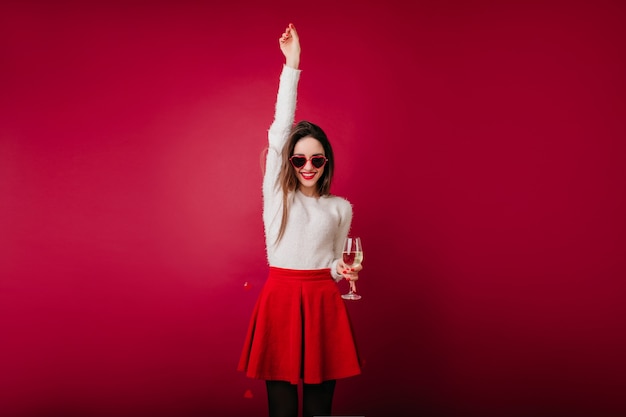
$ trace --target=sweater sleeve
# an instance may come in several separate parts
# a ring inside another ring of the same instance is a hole
[[[270,148],[274,148],[279,154],[287,138],[294,121],[297,97],[297,88],[301,70],[295,69],[284,65],[280,77],[279,85],[275,109],[274,121],[270,127],[268,136]]]
[[[332,276],[337,283],[344,277],[336,272],[337,263],[338,263],[342,256],[344,240],[347,237],[350,230],[353,216],[353,209],[351,204],[346,200],[344,200],[341,216],[341,221],[335,239],[334,245],[335,257],[336,257],[331,266],[331,272]]]
[[[275,107],[274,119],[269,129],[268,136],[268,146],[263,183],[263,217],[266,235],[266,240],[275,235],[280,227],[280,218],[279,213],[282,202],[282,198],[276,183],[280,170],[282,149],[287,140],[294,121],[297,97],[297,88],[301,71],[284,65],[279,80],[279,85]]]

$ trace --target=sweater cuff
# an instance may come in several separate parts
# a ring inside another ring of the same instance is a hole
[[[302,70],[293,68],[288,66],[284,63],[282,69],[280,76],[280,77],[285,79],[290,80],[298,81]]]
[[[339,282],[342,278],[343,280],[343,275],[339,274],[336,272],[337,268],[337,265],[339,261],[339,259],[337,259],[333,261],[331,265],[331,274],[333,278],[336,282]]]

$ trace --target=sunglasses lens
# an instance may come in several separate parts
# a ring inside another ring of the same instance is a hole
[[[303,167],[306,163],[307,162],[306,158],[302,157],[295,156],[290,158],[291,162],[292,163],[294,167],[299,168]]]
[[[322,156],[316,156],[311,158],[312,165],[316,168],[321,168],[326,162],[326,158]]]

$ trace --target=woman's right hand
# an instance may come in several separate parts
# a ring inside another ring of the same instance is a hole
[[[290,23],[284,32],[279,39],[280,48],[286,59],[286,65],[295,69],[298,69],[299,65],[301,51],[299,37],[294,25]]]

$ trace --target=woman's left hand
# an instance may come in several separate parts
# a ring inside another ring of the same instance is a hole
[[[353,281],[358,281],[358,274],[363,268],[362,264],[352,265],[346,265],[341,259],[337,264],[337,272],[343,276],[346,280]]]

